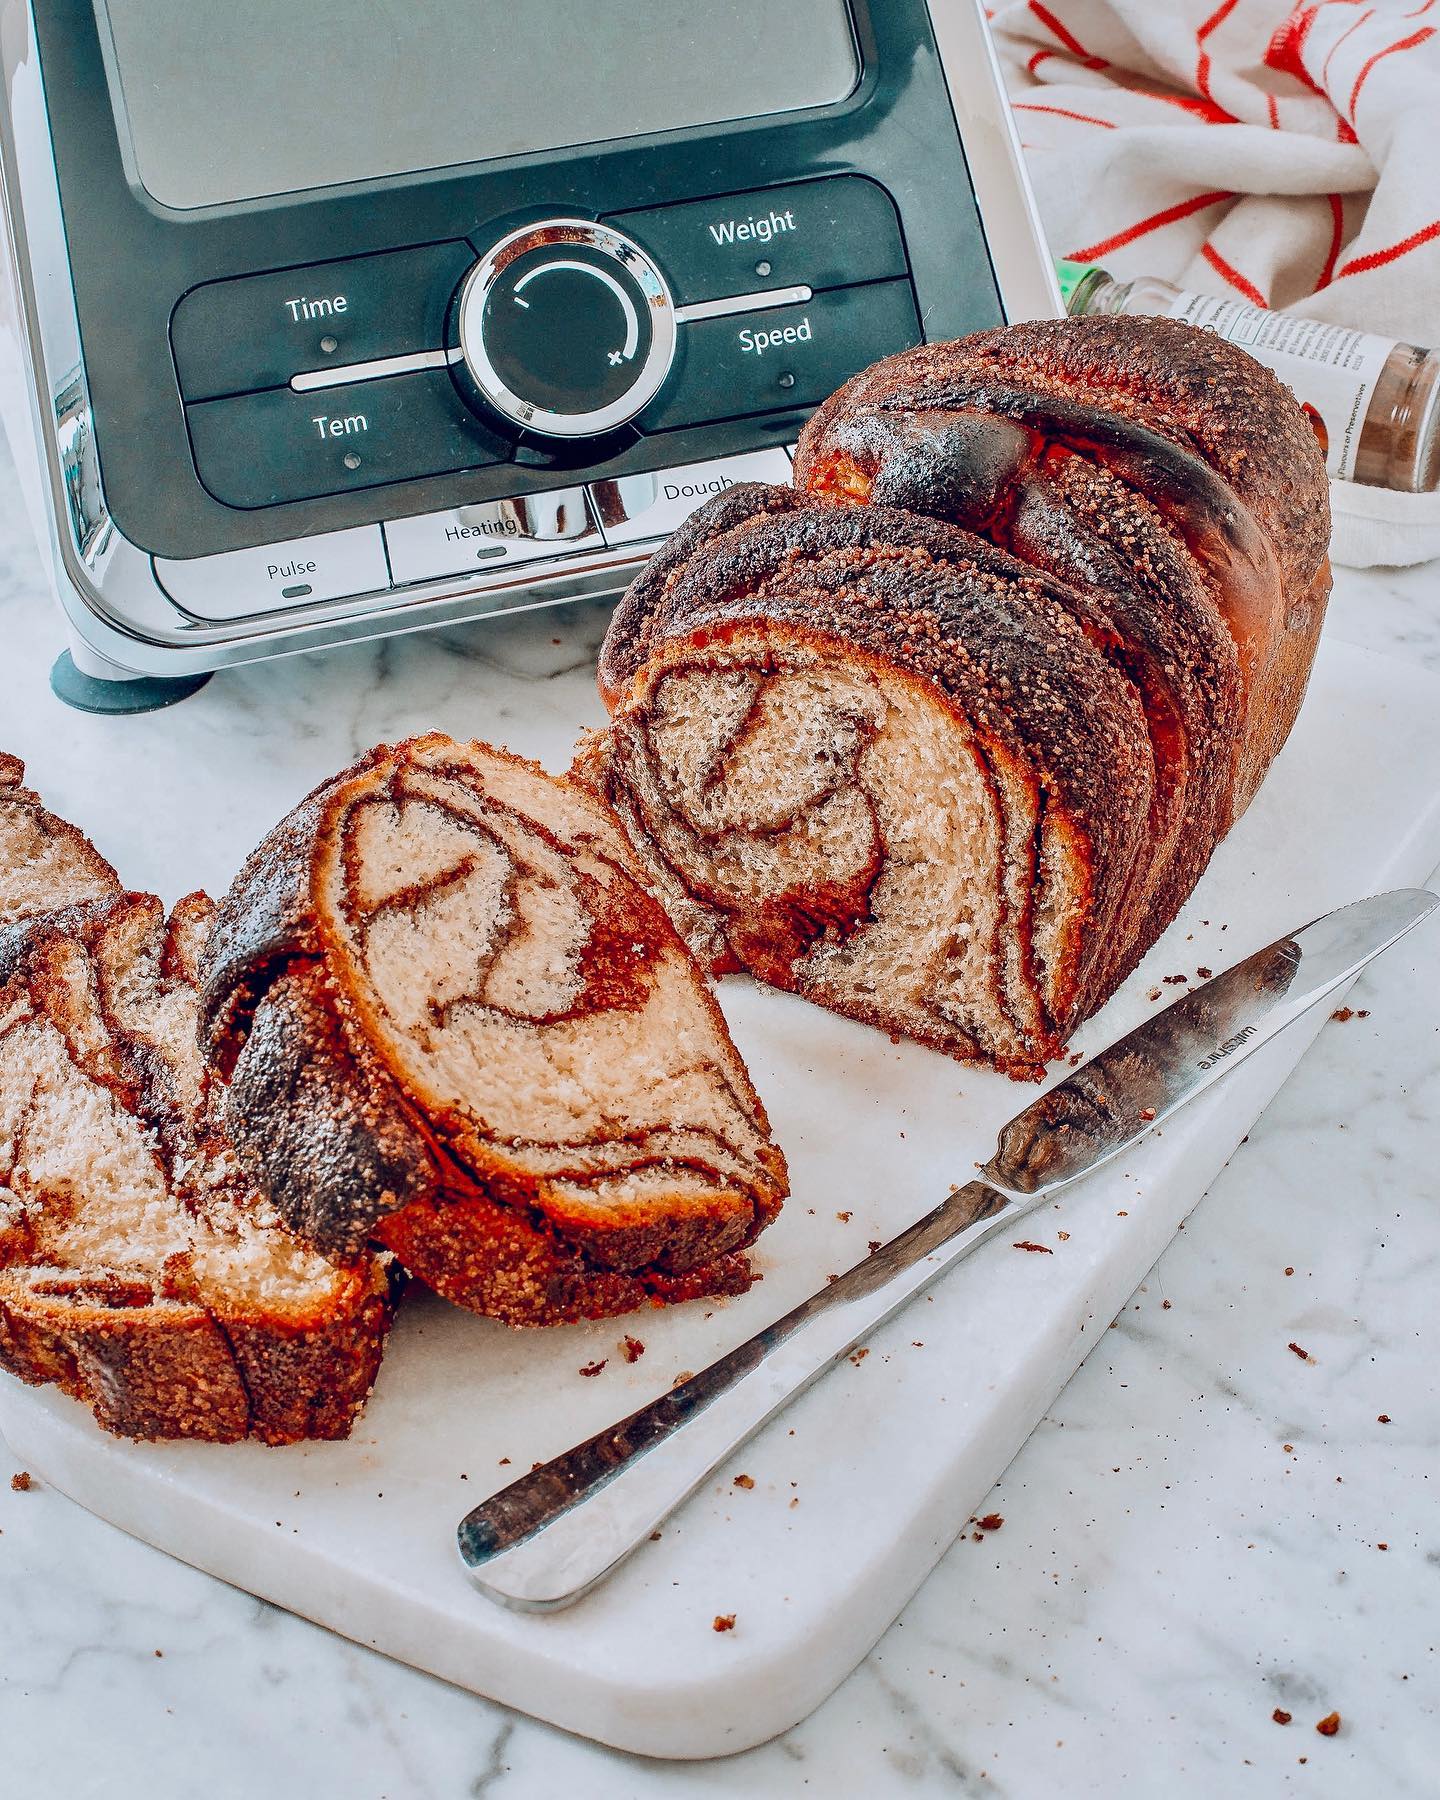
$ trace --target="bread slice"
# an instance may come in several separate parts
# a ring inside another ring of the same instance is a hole
[[[600,667],[613,723],[583,751],[576,768],[615,808],[681,928],[717,972],[740,968],[841,1012],[963,1058],[985,1057],[1018,1077],[1036,1074],[1094,983],[1150,822],[1156,776],[1136,690],[1095,644],[1103,629],[1082,593],[1062,589],[966,531],[891,508],[838,506],[781,489],[734,487],[695,514],[617,610]]]
[[[316,790],[254,851],[225,900],[204,960],[203,1031],[229,1087],[228,1121],[239,1155],[289,1225],[325,1253],[349,1256],[374,1239],[450,1300],[517,1325],[619,1314],[639,1305],[744,1289],[752,1278],[743,1250],[781,1205],[786,1169],[748,1075],[689,953],[639,879],[617,823],[583,788],[502,751],[434,735],[376,750]]]
[[[115,870],[76,827],[47,812],[37,795],[23,786],[24,764],[14,756],[0,751],[0,928],[41,914],[111,897],[121,892],[121,883]]]
[[[198,1052],[196,960],[214,914],[202,894],[182,900],[168,919],[155,896],[128,893],[77,829],[51,816],[21,784],[22,765],[7,757],[0,766],[0,1241],[0,1365],[31,1383],[53,1382],[91,1407],[99,1424],[126,1437],[230,1441],[252,1435],[273,1444],[346,1435],[373,1383],[396,1290],[389,1267],[367,1254],[336,1265],[297,1242],[244,1178],[214,1119],[212,1084]]]

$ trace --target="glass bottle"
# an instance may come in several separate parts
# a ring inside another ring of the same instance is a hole
[[[1120,283],[1101,267],[1061,262],[1056,266],[1069,315],[1157,314],[1181,318],[1234,342],[1273,370],[1292,389],[1312,422],[1332,478],[1412,492],[1428,492],[1440,487],[1440,351],[1269,310],[1240,301],[1193,292],[1151,275]]]

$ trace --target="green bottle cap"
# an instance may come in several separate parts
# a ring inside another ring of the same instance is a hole
[[[1061,297],[1067,308],[1075,291],[1088,276],[1102,273],[1098,265],[1084,264],[1056,258],[1054,265],[1058,281]]]

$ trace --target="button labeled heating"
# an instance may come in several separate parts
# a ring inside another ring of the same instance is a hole
[[[564,555],[604,545],[583,488],[577,487],[473,505],[387,522],[384,529],[394,581],[405,584]]]

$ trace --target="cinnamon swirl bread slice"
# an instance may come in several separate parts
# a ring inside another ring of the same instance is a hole
[[[23,785],[24,764],[12,755],[0,751],[0,927],[40,914],[111,897],[121,892],[121,883],[114,869],[76,827],[46,811],[38,796]]]
[[[297,1242],[243,1178],[215,1122],[196,1032],[195,962],[214,910],[200,894],[182,901],[168,920],[154,896],[127,893],[84,839],[19,787],[20,766],[10,760],[0,807],[0,1081],[0,1365],[31,1383],[54,1382],[91,1407],[100,1425],[127,1437],[231,1440],[253,1435],[273,1444],[346,1435],[375,1378],[393,1297],[389,1270],[370,1255],[335,1264]]]
[[[1082,594],[1061,588],[961,529],[887,508],[834,506],[780,489],[733,489],[701,511],[617,611],[600,670],[614,720],[581,756],[579,770],[607,794],[689,938],[717,970],[739,967],[845,1013],[964,1057],[983,1056],[1022,1076],[1058,1050],[1059,1024],[1092,994],[1101,947],[1127,902],[1138,858],[1150,832],[1155,767],[1138,694],[1096,643],[1107,627]]]
[[[229,1121],[239,1155],[291,1227],[324,1252],[343,1256],[374,1239],[450,1300],[518,1325],[610,1315],[642,1304],[743,1289],[752,1277],[742,1252],[780,1205],[787,1177],[762,1107],[691,956],[641,883],[616,821],[581,788],[504,752],[435,735],[376,750],[314,792],[255,850],[225,900],[204,961],[203,1026],[213,1057],[229,1079]]]

